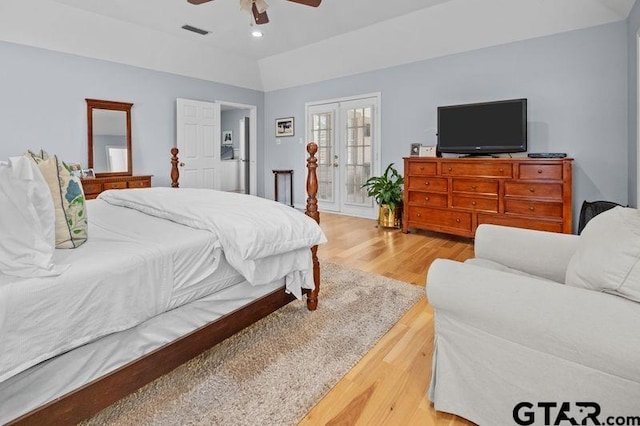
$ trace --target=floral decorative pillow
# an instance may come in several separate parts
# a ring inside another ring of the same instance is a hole
[[[49,157],[43,150],[38,154],[28,151],[27,155],[37,164],[47,183],[53,199],[55,215],[56,247],[65,249],[79,247],[88,239],[88,224],[86,214],[85,198],[80,180],[72,175],[69,167],[55,156]]]

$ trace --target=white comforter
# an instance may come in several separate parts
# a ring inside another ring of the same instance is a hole
[[[193,228],[206,230],[215,234],[228,262],[253,285],[265,284],[285,276],[286,289],[298,298],[302,298],[302,288],[314,289],[310,246],[327,242],[323,232],[315,221],[301,212],[279,203],[248,195],[201,189],[146,188],[142,189],[104,191],[99,198],[111,204],[131,208],[150,215],[170,220]],[[273,268],[275,258],[279,267]]]
[[[297,244],[305,244],[304,239],[311,238],[307,244],[324,241],[324,236],[314,221],[286,206],[282,206],[285,231],[279,232],[272,228],[262,234],[267,248],[254,246],[249,238],[256,238],[259,231],[239,219],[240,227],[233,227],[227,223],[246,216],[248,206],[237,210],[226,208],[231,214],[231,219],[212,217],[207,219],[232,229],[231,234],[222,232],[226,242],[219,241],[215,234],[147,215],[135,210],[112,205],[100,200],[92,200],[87,203],[89,222],[89,240],[79,248],[72,250],[56,250],[55,264],[69,264],[69,268],[60,276],[25,279],[0,273],[0,383],[44,360],[106,335],[133,327],[159,314],[218,290],[222,279],[227,286],[238,282],[238,275],[228,273],[229,265],[221,266],[222,246],[246,247],[245,253],[262,251],[265,257],[243,261],[232,247],[225,255],[241,264],[239,269],[256,284],[273,282],[285,277],[291,290],[300,292],[303,281],[312,283],[309,246],[297,249]],[[260,200],[254,200],[259,206],[250,208],[260,213],[260,222],[267,223],[280,206],[268,206]],[[167,193],[164,202],[179,203],[172,195],[186,194],[192,191],[174,189]],[[184,211],[192,213],[196,203],[184,200],[189,206]],[[277,237],[289,235],[288,241],[278,242]],[[145,190],[136,190],[135,194],[145,195]],[[164,192],[153,190],[148,193],[160,194]],[[279,254],[269,256],[270,249]],[[308,225],[312,236],[305,233]],[[292,251],[281,253],[288,246]]]

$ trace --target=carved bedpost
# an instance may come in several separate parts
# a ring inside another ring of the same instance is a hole
[[[317,204],[317,200],[316,196],[318,188],[318,183],[316,170],[318,166],[315,154],[317,153],[318,147],[316,143],[311,142],[307,146],[307,151],[309,155],[307,162],[308,174],[306,184],[306,190],[308,195],[305,213],[313,219],[319,224],[320,220]],[[316,289],[307,291],[307,306],[310,311],[316,310],[318,302],[318,296],[320,284],[320,271],[317,253],[318,245],[311,247],[313,266],[313,276]]]
[[[171,150],[171,171],[170,175],[172,180],[171,185],[172,188],[179,188],[179,174],[178,163],[179,165],[178,153],[179,151],[177,147],[173,147]]]

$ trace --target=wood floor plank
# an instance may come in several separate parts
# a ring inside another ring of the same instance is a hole
[[[433,311],[425,297],[418,301],[345,376],[327,394],[302,420],[299,424],[303,426],[312,425],[373,425],[468,426],[474,424],[451,414],[436,412],[426,397],[430,377],[433,346]],[[321,260],[330,261],[424,287],[428,267],[435,258],[448,258],[461,261],[473,257],[473,242],[469,239],[422,231],[403,234],[398,230],[391,230],[377,227],[375,221],[339,215],[323,213],[321,225],[329,241],[317,250]]]

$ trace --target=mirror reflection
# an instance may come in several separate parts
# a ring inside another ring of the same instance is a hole
[[[124,111],[93,109],[93,149],[94,153],[93,164],[94,171],[98,173],[107,172],[127,172],[127,143],[126,112]]]

